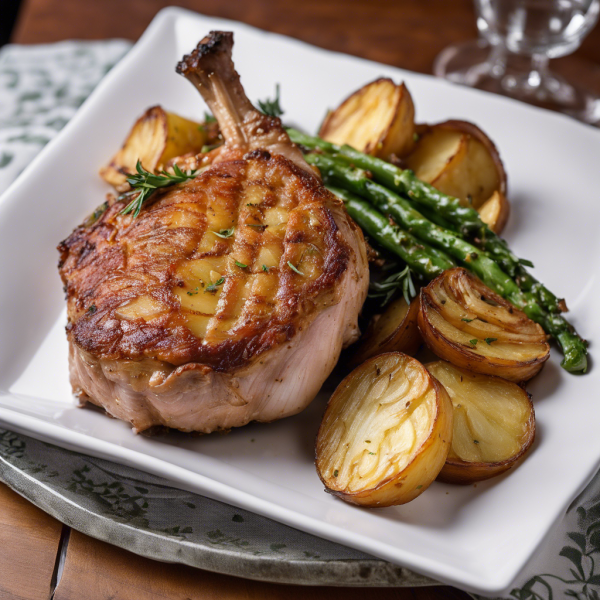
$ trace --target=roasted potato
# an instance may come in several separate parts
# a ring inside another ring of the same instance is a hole
[[[435,354],[459,367],[483,374],[494,375],[518,382],[527,380],[537,374],[549,356],[549,347],[543,329],[524,314],[487,287],[475,276],[462,268],[457,267],[444,272],[421,290],[421,304],[418,319],[421,335],[426,344]]]
[[[506,195],[506,176],[501,159],[493,143],[481,129],[471,123],[453,120],[429,126],[421,133],[414,149],[405,159],[406,165],[415,172],[416,176],[446,194],[459,198],[466,205],[470,205],[477,210],[497,190]]]
[[[139,158],[144,168],[151,172],[158,171],[169,159],[189,153],[199,153],[204,145],[211,143],[218,133],[216,124],[203,125],[165,111],[161,106],[155,106],[150,108],[138,119],[129,133],[123,145],[107,165],[100,170],[101,177],[120,191],[126,188],[126,175],[134,172]]]
[[[316,445],[316,465],[319,476],[329,492],[350,503],[371,507],[381,507],[401,504],[411,501],[423,492],[436,477],[444,464],[450,447],[452,431],[452,404],[446,391],[419,361],[401,353],[386,353],[370,359],[355,370],[342,381],[330,399],[318,435]]]
[[[365,153],[386,159],[393,154],[399,157],[407,155],[413,147],[415,134],[414,113],[414,106],[411,95],[404,84],[396,85],[390,78],[380,78],[364,86],[344,100],[340,106],[328,114],[319,131],[320,137],[330,142],[338,144],[347,144]]]
[[[501,233],[505,226],[510,213],[510,206],[506,198],[503,193],[497,190],[493,193],[491,197],[480,206],[478,210],[482,221],[487,224],[490,229],[497,234]]]
[[[389,304],[381,315],[373,319],[364,337],[361,341],[352,360],[352,365],[357,365],[378,354],[396,351],[411,355],[417,351],[422,341],[418,330],[417,319],[419,308],[419,298],[415,298],[409,305],[402,296]]]
[[[497,377],[472,373],[442,360],[426,365],[429,371],[444,387],[451,398],[454,410],[452,444],[447,460],[437,479],[449,483],[469,484],[496,476],[514,467],[529,449],[535,437],[535,422],[534,409],[528,393],[516,384]]]

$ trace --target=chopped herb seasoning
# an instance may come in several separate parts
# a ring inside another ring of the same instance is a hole
[[[243,269],[243,268],[247,268],[248,265],[247,265],[236,260],[235,261],[235,265]]]
[[[95,304],[93,304],[88,308],[87,312],[89,312],[91,314],[95,313],[97,310],[97,308]]]
[[[416,489],[421,489],[423,486],[424,485],[418,485]]]
[[[415,142],[415,143],[419,141],[419,136],[416,132],[414,133],[413,134],[413,142]]]
[[[473,319],[463,318],[461,320],[468,323],[473,321]]]
[[[289,261],[288,260],[287,264],[294,272],[298,274],[303,276],[304,274],[296,267]]]
[[[196,286],[195,290],[189,291],[187,291],[187,295],[191,296],[196,295],[199,293],[199,288],[197,287]]]
[[[469,339],[469,343],[473,346],[476,346],[478,341],[477,339],[472,339],[470,341]]]
[[[225,281],[225,277],[220,277],[216,282],[212,283],[206,287],[205,292],[209,292],[212,293],[216,292],[218,286],[222,285]]]
[[[259,228],[263,230],[267,228],[268,226],[269,225],[261,224],[256,224],[246,223],[246,226],[255,228]]]
[[[205,123],[209,123],[216,122],[216,118],[211,114],[207,112],[205,112],[204,115],[204,119]]]
[[[235,227],[231,227],[230,229],[223,229],[218,232],[212,232],[218,237],[226,239],[232,236],[235,230]]]
[[[336,477],[337,477],[339,473],[340,472],[336,469],[335,471],[334,469],[333,476]]]
[[[497,338],[493,338],[489,337],[491,338],[485,338],[485,342],[489,345],[491,345],[492,342],[497,341]]]
[[[369,452],[369,455],[374,455],[377,453],[371,452]]]
[[[267,273],[269,272],[269,267],[267,267],[267,266],[263,264],[262,266],[262,270]]]

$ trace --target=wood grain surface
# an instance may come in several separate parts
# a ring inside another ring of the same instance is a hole
[[[48,600],[50,594],[52,580],[63,525],[40,510],[4,485],[0,483],[0,600]]]
[[[351,54],[419,72],[431,73],[434,58],[446,45],[471,39],[477,34],[471,0],[304,0],[295,2],[272,0],[181,0],[177,5],[206,14],[242,21],[257,27],[291,36],[321,47]],[[402,589],[311,588],[268,584],[214,574],[183,566],[153,562],[72,531],[69,540],[64,569],[54,596],[54,600],[255,600],[295,599],[326,600],[464,600],[468,595],[449,587]],[[0,599],[5,600],[48,600],[63,526],[0,484]],[[70,39],[99,39],[120,37],[136,41],[159,9],[169,4],[163,0],[25,0],[12,37],[14,43],[42,43]],[[600,91],[600,28],[596,27],[574,55],[558,61],[558,69],[581,77],[589,88]]]

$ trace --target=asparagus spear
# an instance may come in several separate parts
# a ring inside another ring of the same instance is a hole
[[[425,218],[411,206],[410,202],[379,184],[369,179],[366,172],[343,164],[329,156],[318,154],[307,154],[305,160],[319,168],[326,183],[340,186],[366,199],[385,215],[390,215],[397,224],[428,244],[438,247],[460,261],[465,267],[475,273],[485,284],[525,312],[529,318],[540,324],[561,346],[564,356],[561,366],[571,372],[585,372],[587,368],[587,351],[585,341],[580,338],[569,323],[559,315],[547,313],[532,293],[522,291],[514,281],[499,266],[494,260],[462,238],[455,232],[441,228]]]
[[[294,142],[311,149],[317,148],[347,160],[357,167],[368,170],[376,181],[399,194],[404,194],[425,212],[429,219],[446,228],[452,227],[467,238],[477,240],[477,245],[486,251],[501,267],[505,272],[515,279],[520,288],[533,294],[545,309],[554,313],[560,313],[564,308],[564,301],[559,299],[525,269],[524,265],[533,266],[531,262],[519,258],[508,248],[507,243],[489,229],[481,219],[478,212],[472,208],[462,206],[459,200],[440,192],[432,186],[420,180],[409,170],[403,170],[384,160],[364,154],[347,145],[341,146],[327,142],[317,137],[308,136],[290,128],[288,132]]]
[[[443,252],[425,245],[409,233],[403,230],[374,208],[368,202],[344,189],[328,184],[329,189],[344,202],[347,212],[357,223],[378,245],[402,259],[411,269],[428,280],[435,278],[445,270],[455,266],[455,262]]]

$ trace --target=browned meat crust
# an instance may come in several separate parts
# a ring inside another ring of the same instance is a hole
[[[116,201],[93,226],[79,226],[59,247],[61,258],[60,274],[65,285],[69,313],[68,336],[78,347],[97,358],[138,360],[149,357],[175,365],[196,361],[221,372],[240,367],[261,353],[292,338],[305,318],[335,300],[333,291],[348,264],[350,250],[340,235],[329,208],[340,204],[315,179],[282,156],[254,151],[242,160],[217,163],[186,184],[163,194],[136,219],[118,214],[124,205]],[[207,258],[225,281],[213,291],[207,291],[208,284],[185,269]],[[143,296],[152,307],[138,318],[122,310]],[[216,301],[214,314],[194,310],[194,301],[206,301],[212,295]],[[266,272],[261,261],[261,249],[267,247],[279,261]],[[199,335],[195,324],[205,316],[206,334]],[[213,233],[234,228],[230,237],[218,237]],[[273,224],[274,215],[286,222]]]

